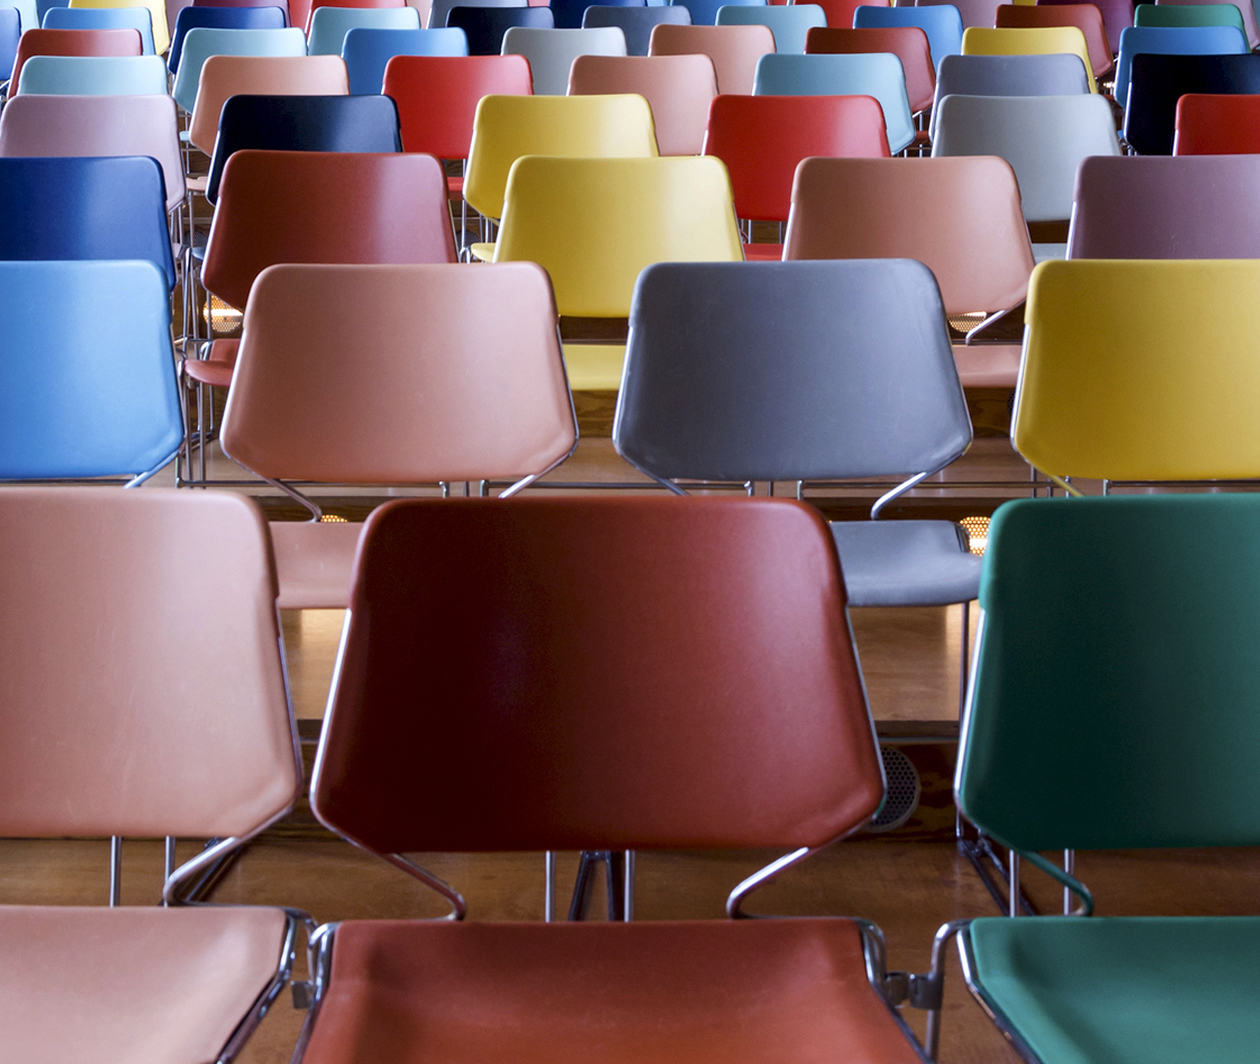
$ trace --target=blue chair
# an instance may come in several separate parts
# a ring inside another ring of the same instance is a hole
[[[24,63],[19,78],[17,93],[76,95],[126,95],[167,94],[168,74],[165,59],[156,55],[118,57],[33,56]]]
[[[693,25],[717,25],[717,12],[723,6],[739,5],[748,6],[767,6],[767,0],[672,0],[682,6],[688,7]]]
[[[627,55],[644,56],[648,55],[651,33],[655,26],[663,23],[681,25],[689,25],[691,18],[688,8],[681,5],[653,5],[621,7],[597,4],[586,8],[583,17],[583,28],[617,27],[622,29],[626,41]]]
[[[915,139],[916,132],[907,94],[904,72],[900,60],[890,53],[859,53],[855,54],[768,54],[759,59],[754,82],[753,95],[817,95],[858,94],[874,96],[883,108],[890,152],[896,154],[909,147]]]
[[[1138,53],[1196,55],[1213,54],[1244,54],[1250,50],[1243,32],[1235,26],[1216,26],[1177,27],[1155,26],[1129,27],[1121,32],[1114,84],[1114,98],[1123,107],[1127,105],[1128,92],[1132,71],[1133,56]]]
[[[449,27],[426,29],[383,29],[356,27],[346,33],[341,54],[346,65],[350,94],[381,93],[387,62],[395,56],[459,57],[468,55],[467,40],[462,30]]]
[[[0,479],[62,479],[126,475],[130,486],[142,482],[173,459],[181,445],[183,433],[172,349],[170,299],[166,280],[156,266],[146,261],[0,261],[0,316],[6,325],[0,332]]]
[[[786,5],[753,5],[737,3],[723,5],[717,10],[716,25],[740,25],[759,24],[768,26],[774,32],[777,53],[800,54],[805,53],[805,40],[809,29],[815,27],[825,27],[827,23],[823,8],[816,4],[805,3]]]
[[[550,4],[556,28],[584,28],[583,21],[586,9],[591,5],[591,0],[553,0]],[[604,6],[623,7],[646,7],[646,0],[599,0]]]
[[[503,38],[508,29],[515,27],[538,28],[555,28],[552,13],[549,7],[492,7],[459,5],[451,8],[447,16],[446,26],[462,29],[466,36],[469,55],[501,55]]]
[[[187,34],[194,28],[233,29],[282,29],[288,25],[287,14],[283,8],[278,7],[186,7],[180,10],[172,33],[172,40],[168,54],[168,68],[172,74],[177,73]]]
[[[43,28],[62,29],[91,29],[134,28],[141,34],[143,54],[149,55],[154,54],[154,41],[151,14],[147,7],[139,6],[96,8],[50,7],[43,15],[42,22]]]
[[[21,33],[20,12],[15,8],[0,8],[0,81],[8,81],[11,77]]]
[[[291,27],[264,29],[240,29],[205,27],[194,27],[186,34],[179,67],[170,93],[182,109],[191,114],[198,89],[201,69],[207,58],[213,55],[275,56],[307,56],[306,36],[302,29]]]
[[[958,9],[950,4],[938,4],[927,6],[899,6],[895,7],[860,5],[855,9],[853,23],[855,28],[915,27],[922,28],[928,37],[932,58],[938,69],[946,56],[960,54],[963,29],[963,21]]]
[[[416,31],[422,28],[419,11],[413,7],[407,6],[384,8],[344,8],[332,6],[322,6],[313,10],[308,33],[308,55],[342,55],[346,34],[357,28],[397,31]]]

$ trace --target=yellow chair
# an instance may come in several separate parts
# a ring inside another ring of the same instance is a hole
[[[1074,260],[1045,262],[1033,271],[1026,308],[1026,335],[1012,431],[1013,445],[1029,462],[1076,495],[1080,490],[1063,482],[1068,477],[1121,481],[1189,481],[1260,478],[1260,360],[1255,359],[1255,337],[1260,334],[1260,260]]]
[[[644,96],[633,94],[579,96],[490,95],[482,98],[476,109],[465,175],[464,194],[466,202],[485,219],[501,219],[509,171],[517,159],[525,155],[601,158],[616,157],[656,157],[658,152],[651,108]],[[472,250],[474,257],[488,260],[493,254],[493,244],[474,244]]]
[[[742,253],[727,169],[716,157],[669,157],[642,159],[584,159],[526,156],[512,165],[494,262],[527,260],[541,263],[551,275],[560,315],[573,318],[623,319],[628,316],[635,282],[642,268],[659,261],[741,261]],[[565,358],[573,390],[615,392],[620,382],[625,343],[585,344],[565,344]]]
[[[1009,55],[1065,53],[1079,55],[1085,67],[1091,92],[1099,91],[1093,74],[1088,49],[1084,35],[1077,26],[1060,26],[1058,27],[1004,28],[971,27],[963,31],[962,55]]]
[[[170,36],[164,0],[68,0],[68,6],[75,8],[145,7],[151,13],[155,54],[162,55],[168,50],[170,43]]]

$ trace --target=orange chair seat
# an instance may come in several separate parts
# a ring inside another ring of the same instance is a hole
[[[868,982],[859,929],[855,920],[807,918],[747,921],[513,924],[380,921],[347,922],[338,927],[333,947],[330,982],[304,1060],[305,1064],[340,1064],[348,1060],[468,1064],[507,1059],[519,1064],[685,1062],[907,1062],[919,1060],[894,1016]]]
[[[983,343],[971,345],[957,343],[952,345],[960,381],[964,388],[1015,388],[1020,364],[1021,343]]]
[[[349,602],[352,567],[363,523],[281,521],[269,523],[280,589],[278,607],[285,609],[347,608]]]
[[[188,359],[183,366],[186,377],[193,382],[215,387],[228,387],[231,382],[239,347],[239,339],[225,339],[213,341],[208,358],[202,359]]]

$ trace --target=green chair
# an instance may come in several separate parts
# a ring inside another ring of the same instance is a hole
[[[1122,849],[1260,845],[1260,783],[1253,752],[1260,747],[1260,677],[1254,649],[1260,634],[1260,496],[1237,494],[1015,501],[1000,508],[992,523],[979,596],[984,615],[963,734],[955,793],[962,813],[1064,884],[1082,903],[1068,916],[982,918],[945,925],[938,934],[932,965],[938,979],[949,939],[958,938],[965,978],[974,995],[1026,1060],[1050,1062],[1253,1062],[1260,1039],[1260,964],[1260,916],[1092,916],[1092,898],[1084,886],[1040,854],[1065,848]]]
[[[1143,3],[1135,6],[1134,25],[1140,27],[1178,27],[1233,26],[1245,33],[1244,20],[1239,7],[1232,3],[1167,3],[1163,4]]]

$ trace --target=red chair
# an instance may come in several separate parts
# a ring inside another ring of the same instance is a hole
[[[874,4],[867,4],[865,0],[815,0],[823,9],[828,27],[839,28],[853,28],[854,12],[858,6],[892,6],[889,0],[874,0]]]
[[[1033,5],[1012,3],[999,5],[996,10],[995,26],[1001,28],[1030,28],[1074,26],[1080,29],[1084,35],[1093,73],[1096,79],[1104,77],[1113,67],[1115,54],[1108,36],[1101,11],[1092,3]]]
[[[10,81],[13,87],[18,86],[21,69],[26,59],[35,55],[64,56],[139,56],[143,54],[142,39],[139,31],[131,28],[107,29],[54,29],[32,28],[21,35]]]
[[[912,112],[922,112],[932,105],[936,83],[936,71],[926,33],[920,27],[884,27],[850,28],[814,27],[807,32],[805,53],[862,53],[887,52],[897,55],[901,61],[905,75],[907,94]]]
[[[746,221],[786,222],[789,214],[794,173],[800,161],[811,156],[888,158],[890,154],[882,109],[877,100],[869,96],[762,96],[718,95],[711,104],[703,154],[716,156],[725,163],[731,179],[736,216]],[[780,259],[782,243],[750,243],[746,224],[745,259]]]
[[[1173,155],[1240,154],[1260,154],[1260,95],[1245,94],[1231,95],[1194,93],[1181,96],[1176,106]]]
[[[388,8],[397,8],[406,6],[405,0],[298,0],[294,5],[295,15],[297,7],[304,3],[309,4],[304,20],[301,24],[309,35],[311,17],[315,9],[322,6],[334,6],[344,8],[371,9]]]

